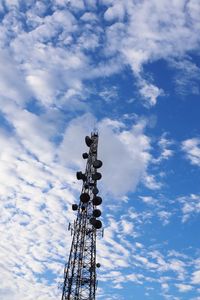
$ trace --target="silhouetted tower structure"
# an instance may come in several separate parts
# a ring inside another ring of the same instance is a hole
[[[72,210],[77,211],[77,216],[73,226],[69,226],[69,228],[72,232],[73,236],[71,248],[68,262],[65,266],[64,275],[64,282],[62,294],[62,300],[95,300],[97,284],[96,267],[99,268],[100,264],[96,262],[96,243],[97,231],[102,228],[102,222],[98,219],[101,215],[101,212],[98,207],[102,202],[102,198],[98,194],[97,182],[102,177],[98,170],[102,165],[102,161],[97,159],[98,139],[98,133],[92,133],[91,137],[86,136],[85,140],[86,144],[89,148],[89,152],[82,155],[84,159],[87,159],[85,174],[80,171],[76,174],[78,180],[82,180],[83,182],[79,204],[72,204]]]

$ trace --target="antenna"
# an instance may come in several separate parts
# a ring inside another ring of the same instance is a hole
[[[94,123],[93,130],[91,134],[91,135],[95,134],[98,135],[97,122],[95,119]]]
[[[98,137],[98,133],[95,128],[93,133],[91,133],[91,137],[87,136],[85,138],[85,142],[89,149],[89,152],[83,153],[82,157],[87,160],[85,173],[78,171],[76,174],[77,179],[83,181],[82,190],[80,197],[79,204],[72,204],[72,210],[77,212],[77,216],[74,225],[70,224],[71,231],[73,234],[72,242],[68,262],[65,266],[64,273],[64,281],[62,293],[62,300],[95,300],[97,285],[97,281],[96,268],[100,268],[100,263],[96,263],[96,239],[98,231],[102,228],[102,223],[100,219],[101,211],[99,208],[102,202],[102,198],[98,195],[99,191],[97,187],[97,181],[101,179],[101,173],[97,171],[102,165],[102,161],[97,159]]]

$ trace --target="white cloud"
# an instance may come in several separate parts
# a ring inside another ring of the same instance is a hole
[[[113,101],[117,102],[115,101],[118,100],[118,90],[116,86],[112,86],[114,87],[104,88],[101,92],[100,90],[99,95],[104,101],[108,103]]]
[[[30,89],[28,88],[26,84],[24,75],[20,70],[17,65],[9,54],[4,50],[5,51],[0,50],[0,96],[6,99],[12,100],[19,104],[23,104],[24,103],[30,99],[31,93]]]
[[[86,38],[83,31],[76,48],[71,44],[73,40],[71,36],[72,33],[78,32],[77,21],[73,14],[66,10],[64,11],[56,10],[51,16],[47,16],[34,20],[35,13],[34,8],[27,11],[27,22],[30,27],[34,27],[32,30],[26,31],[21,30],[11,44],[12,49],[13,59],[22,72],[26,80],[26,84],[32,91],[32,95],[36,97],[44,106],[64,104],[65,103],[59,103],[59,99],[63,100],[63,95],[70,89],[74,89],[78,93],[83,90],[82,81],[82,77],[90,72],[84,72],[89,69],[89,61],[84,52],[87,43],[89,47],[94,47],[98,42],[98,38],[93,34],[88,35],[88,41],[86,44]],[[52,39],[56,39],[56,45],[52,44]],[[8,17],[8,23],[12,22]],[[66,44],[68,47],[66,50]]]
[[[186,154],[186,156],[191,163],[191,164],[195,165],[200,166],[200,139],[198,138],[190,138],[192,139],[188,139],[182,142],[182,149]]]
[[[196,194],[191,194],[187,196],[183,196],[176,199],[181,203],[181,208],[183,216],[182,217],[182,221],[185,222],[189,220],[192,216],[196,216],[195,215],[200,213],[200,196]]]
[[[158,212],[158,215],[160,219],[163,223],[163,225],[165,225],[169,224],[170,220],[169,220],[172,214],[170,213],[172,212],[162,210]]]
[[[158,157],[156,159],[155,157],[153,162],[157,164],[157,163],[161,163],[163,160],[167,160],[174,155],[174,150],[170,149],[174,143],[175,142],[171,140],[167,137],[167,133],[163,133],[158,142],[158,145],[160,149],[160,153]]]
[[[97,17],[96,14],[95,14],[91,12],[86,12],[86,14],[85,12],[81,18],[81,20],[86,21],[84,22],[93,21],[97,21]]]
[[[80,168],[84,168],[84,161],[81,156],[82,152],[87,152],[88,150],[87,146],[85,144],[84,137],[89,134],[90,136],[90,132],[96,123],[96,119],[91,115],[90,114],[86,114],[71,121],[69,125],[67,127],[64,134],[62,143],[61,144],[58,150],[58,154],[61,159],[65,165],[71,164],[71,166],[79,167]]]
[[[144,125],[142,121],[137,124],[132,126],[130,130],[123,129],[119,130],[110,126],[108,120],[103,120],[99,125],[100,140],[99,149],[99,154],[102,158],[105,163],[104,164],[102,170],[104,176],[103,177],[104,188],[108,191],[114,194],[119,196],[124,194],[128,191],[133,191],[137,185],[144,175],[151,156],[149,153],[150,149],[150,141],[148,137],[144,134]]]
[[[200,284],[200,270],[196,270],[198,271],[193,272],[191,280],[192,284]]]
[[[10,45],[13,61],[18,62],[18,65],[36,97],[45,105],[58,102],[61,95],[67,92],[68,88],[72,88],[84,91],[83,84],[84,79],[91,79],[95,76],[100,77],[118,72],[123,66],[130,64],[138,84],[138,89],[146,106],[156,105],[158,97],[164,95],[163,89],[157,86],[143,74],[143,67],[145,63],[155,61],[159,59],[166,59],[179,70],[185,69],[196,78],[198,68],[191,65],[189,58],[180,60],[189,50],[194,50],[198,47],[199,39],[198,30],[200,26],[196,11],[200,10],[199,5],[190,0],[185,6],[183,0],[178,3],[174,0],[169,7],[166,0],[161,5],[156,1],[137,3],[133,1],[101,1],[107,8],[103,17],[108,21],[103,31],[101,25],[101,19],[93,10],[97,3],[93,1],[75,1],[57,0],[52,4],[53,14],[44,16],[50,7],[44,3],[36,2],[26,6],[26,11],[24,15],[20,11],[18,1],[6,3],[8,7],[16,7],[15,12],[11,10],[6,14],[2,24],[0,38],[2,45]],[[86,54],[85,50],[100,49],[102,59],[98,64],[94,61],[92,55]],[[73,14],[74,10],[82,10],[83,14],[80,19],[82,23],[80,24],[78,18]],[[24,26],[24,21],[28,25],[28,31]],[[178,57],[178,63],[173,59]],[[88,7],[86,12],[83,7]],[[126,22],[122,19],[126,16]]]
[[[161,188],[162,184],[155,179],[157,178],[153,175],[149,174],[146,173],[143,179],[143,181],[146,187],[152,190],[157,190]]]
[[[198,32],[200,27],[200,23],[197,19],[197,13],[200,9],[200,5],[193,1],[189,1],[185,6],[185,1],[173,1],[169,7],[167,0],[162,1],[162,5],[157,0],[138,2],[117,0],[119,1],[104,1],[108,7],[105,13],[105,19],[112,20],[116,19],[118,20],[107,29],[107,33],[108,41],[107,45],[108,51],[114,54],[120,53],[130,66],[140,83],[144,82],[143,67],[145,63],[154,61],[160,59],[166,59],[183,57],[187,52],[198,48],[199,44],[199,36]],[[146,96],[149,105],[155,105],[158,97],[163,93],[161,89],[151,83],[147,82],[141,90],[141,94]],[[125,13],[127,17],[127,27],[120,21]],[[121,7],[120,16],[118,7]]]
[[[139,198],[145,203],[150,205],[154,205],[157,204],[158,201],[151,196],[140,196]]]
[[[74,195],[78,186],[73,183],[75,177],[71,169],[64,168],[59,161],[55,162],[56,152],[55,148],[49,139],[55,128],[51,127],[50,123],[45,123],[43,119],[25,110],[19,109],[19,106],[11,103],[5,103],[3,108],[5,116],[15,130],[11,131],[5,129],[0,131],[1,149],[0,161],[1,171],[2,169],[0,193],[1,197],[0,205],[2,216],[0,221],[1,241],[0,243],[2,267],[0,276],[1,284],[0,297],[3,299],[18,299],[18,297],[29,300],[34,299],[55,299],[61,293],[57,289],[56,281],[63,270],[63,266],[62,259],[69,246],[70,237],[65,235],[67,222],[73,220],[73,216],[70,210],[66,215],[71,203],[74,203]],[[47,272],[52,272],[52,279],[51,284],[48,280]],[[8,283],[12,281],[12,288]]]
[[[183,96],[187,95],[188,93],[189,92],[197,95],[200,93],[199,86],[199,80],[200,70],[198,66],[197,66],[189,57],[184,60],[171,60],[170,65],[174,70],[175,67],[177,74],[177,75],[175,79],[175,88],[178,93]]]
[[[69,0],[68,2],[71,7],[76,9],[83,10],[85,6],[84,5],[84,1],[82,0]]]
[[[45,274],[48,270],[54,273],[56,278],[63,267],[60,263],[61,257],[64,254],[67,243],[65,238],[65,245],[60,242],[65,231],[66,221],[66,217],[63,213],[63,207],[67,208],[70,200],[73,201],[73,195],[66,191],[59,195],[62,190],[65,180],[60,178],[64,175],[64,170],[59,169],[60,177],[56,174],[51,167],[35,160],[32,156],[27,154],[24,148],[14,140],[6,140],[5,144],[1,139],[2,145],[2,154],[0,163],[4,169],[3,176],[1,176],[1,200],[0,204],[3,215],[0,222],[1,240],[0,245],[1,260],[3,265],[1,271],[1,298],[8,297],[5,299],[18,299],[19,296],[23,299],[53,299],[58,296],[58,291],[56,287],[56,283],[52,280],[51,285],[47,284],[47,278]],[[12,280],[12,287],[8,284]],[[67,179],[70,174],[65,174]],[[56,265],[51,265],[53,260]],[[52,188],[48,189],[51,184]],[[50,191],[44,192],[45,189]],[[55,166],[55,170],[59,166]],[[70,213],[67,217],[70,218]]]
[[[113,21],[114,19],[123,20],[125,13],[125,11],[124,6],[122,2],[116,1],[114,4],[107,9],[104,15],[105,20],[108,21]]]
[[[175,284],[175,285],[179,290],[179,291],[184,293],[192,290],[194,288],[190,285],[184,284]]]
[[[160,89],[156,86],[152,84],[146,82],[146,81],[140,80],[142,81],[138,84],[141,86],[139,90],[140,93],[142,97],[144,97],[147,106],[153,106],[157,103],[157,99],[158,97],[163,95],[164,94],[162,89]]]
[[[177,273],[178,277],[180,280],[184,280],[185,278],[186,273],[185,264],[184,262],[175,258],[174,258],[170,260],[169,265],[169,269]]]
[[[19,5],[19,0],[6,0],[5,3],[6,6],[10,8],[15,7],[17,7],[18,9]]]
[[[169,285],[166,283],[162,283],[161,286],[163,290],[168,291],[169,289]]]
[[[129,235],[134,232],[133,229],[134,226],[132,222],[129,222],[125,220],[122,220],[121,223],[122,229],[122,233],[125,234]]]
[[[105,26],[105,31],[101,29],[100,19],[93,9],[97,6],[95,1],[80,1],[57,0],[52,4],[53,14],[44,16],[50,7],[44,3],[33,2],[26,6],[26,11],[24,16],[19,8],[19,1],[6,1],[7,8],[16,7],[15,11],[11,10],[6,14],[1,26],[1,32],[0,39],[3,46],[9,44],[13,56],[13,60],[17,61],[23,74],[34,93],[44,105],[55,104],[55,99],[59,100],[60,95],[67,92],[68,88],[83,90],[83,80],[118,72],[126,64],[130,65],[138,82],[138,88],[146,106],[156,105],[158,97],[163,95],[163,90],[144,77],[143,70],[143,64],[160,59],[165,59],[174,62],[174,67],[185,70],[194,69],[188,59],[180,59],[191,50],[198,48],[199,38],[198,32],[200,27],[197,13],[200,9],[196,2],[190,0],[185,6],[183,1],[173,1],[169,7],[167,0],[162,2],[162,6],[156,1],[137,3],[133,1],[100,1],[107,6],[104,17],[109,22]],[[85,55],[85,49],[95,49],[101,45],[102,59],[98,65],[89,54]],[[83,11],[81,18],[85,23],[80,26],[78,18],[73,15],[74,9]],[[28,25],[28,31],[24,26],[24,21]],[[178,62],[175,67],[175,59],[179,58]],[[194,79],[197,71],[193,71]],[[126,15],[126,22],[122,21]],[[114,56],[116,61],[111,62]],[[95,19],[95,30],[93,23]],[[87,12],[83,9],[87,7]]]

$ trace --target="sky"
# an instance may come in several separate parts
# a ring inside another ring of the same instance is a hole
[[[199,237],[200,215],[200,121],[200,2],[196,0],[30,0],[0,0],[0,224],[0,300],[53,300],[61,298],[64,266],[68,259],[71,240],[67,225],[77,217],[71,209],[71,205],[78,202],[82,184],[76,180],[76,172],[85,168],[85,163],[81,156],[87,149],[83,139],[95,129],[99,131],[99,147],[98,156],[103,162],[102,179],[99,183],[100,194],[103,199],[101,219],[104,227],[104,237],[97,240],[97,261],[102,264],[98,274],[97,300],[200,300],[200,242]]]

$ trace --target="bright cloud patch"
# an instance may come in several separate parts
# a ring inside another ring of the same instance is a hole
[[[200,284],[200,271],[199,270],[195,271],[192,275],[192,283],[195,284]]]
[[[187,197],[181,197],[178,199],[182,206],[183,219],[183,222],[187,221],[188,219],[200,213],[200,196],[195,194],[192,194]]]
[[[191,163],[191,164],[195,165],[200,166],[200,139],[198,138],[194,138],[186,140],[182,143],[182,148],[185,153],[186,153],[186,157],[188,158]]]

